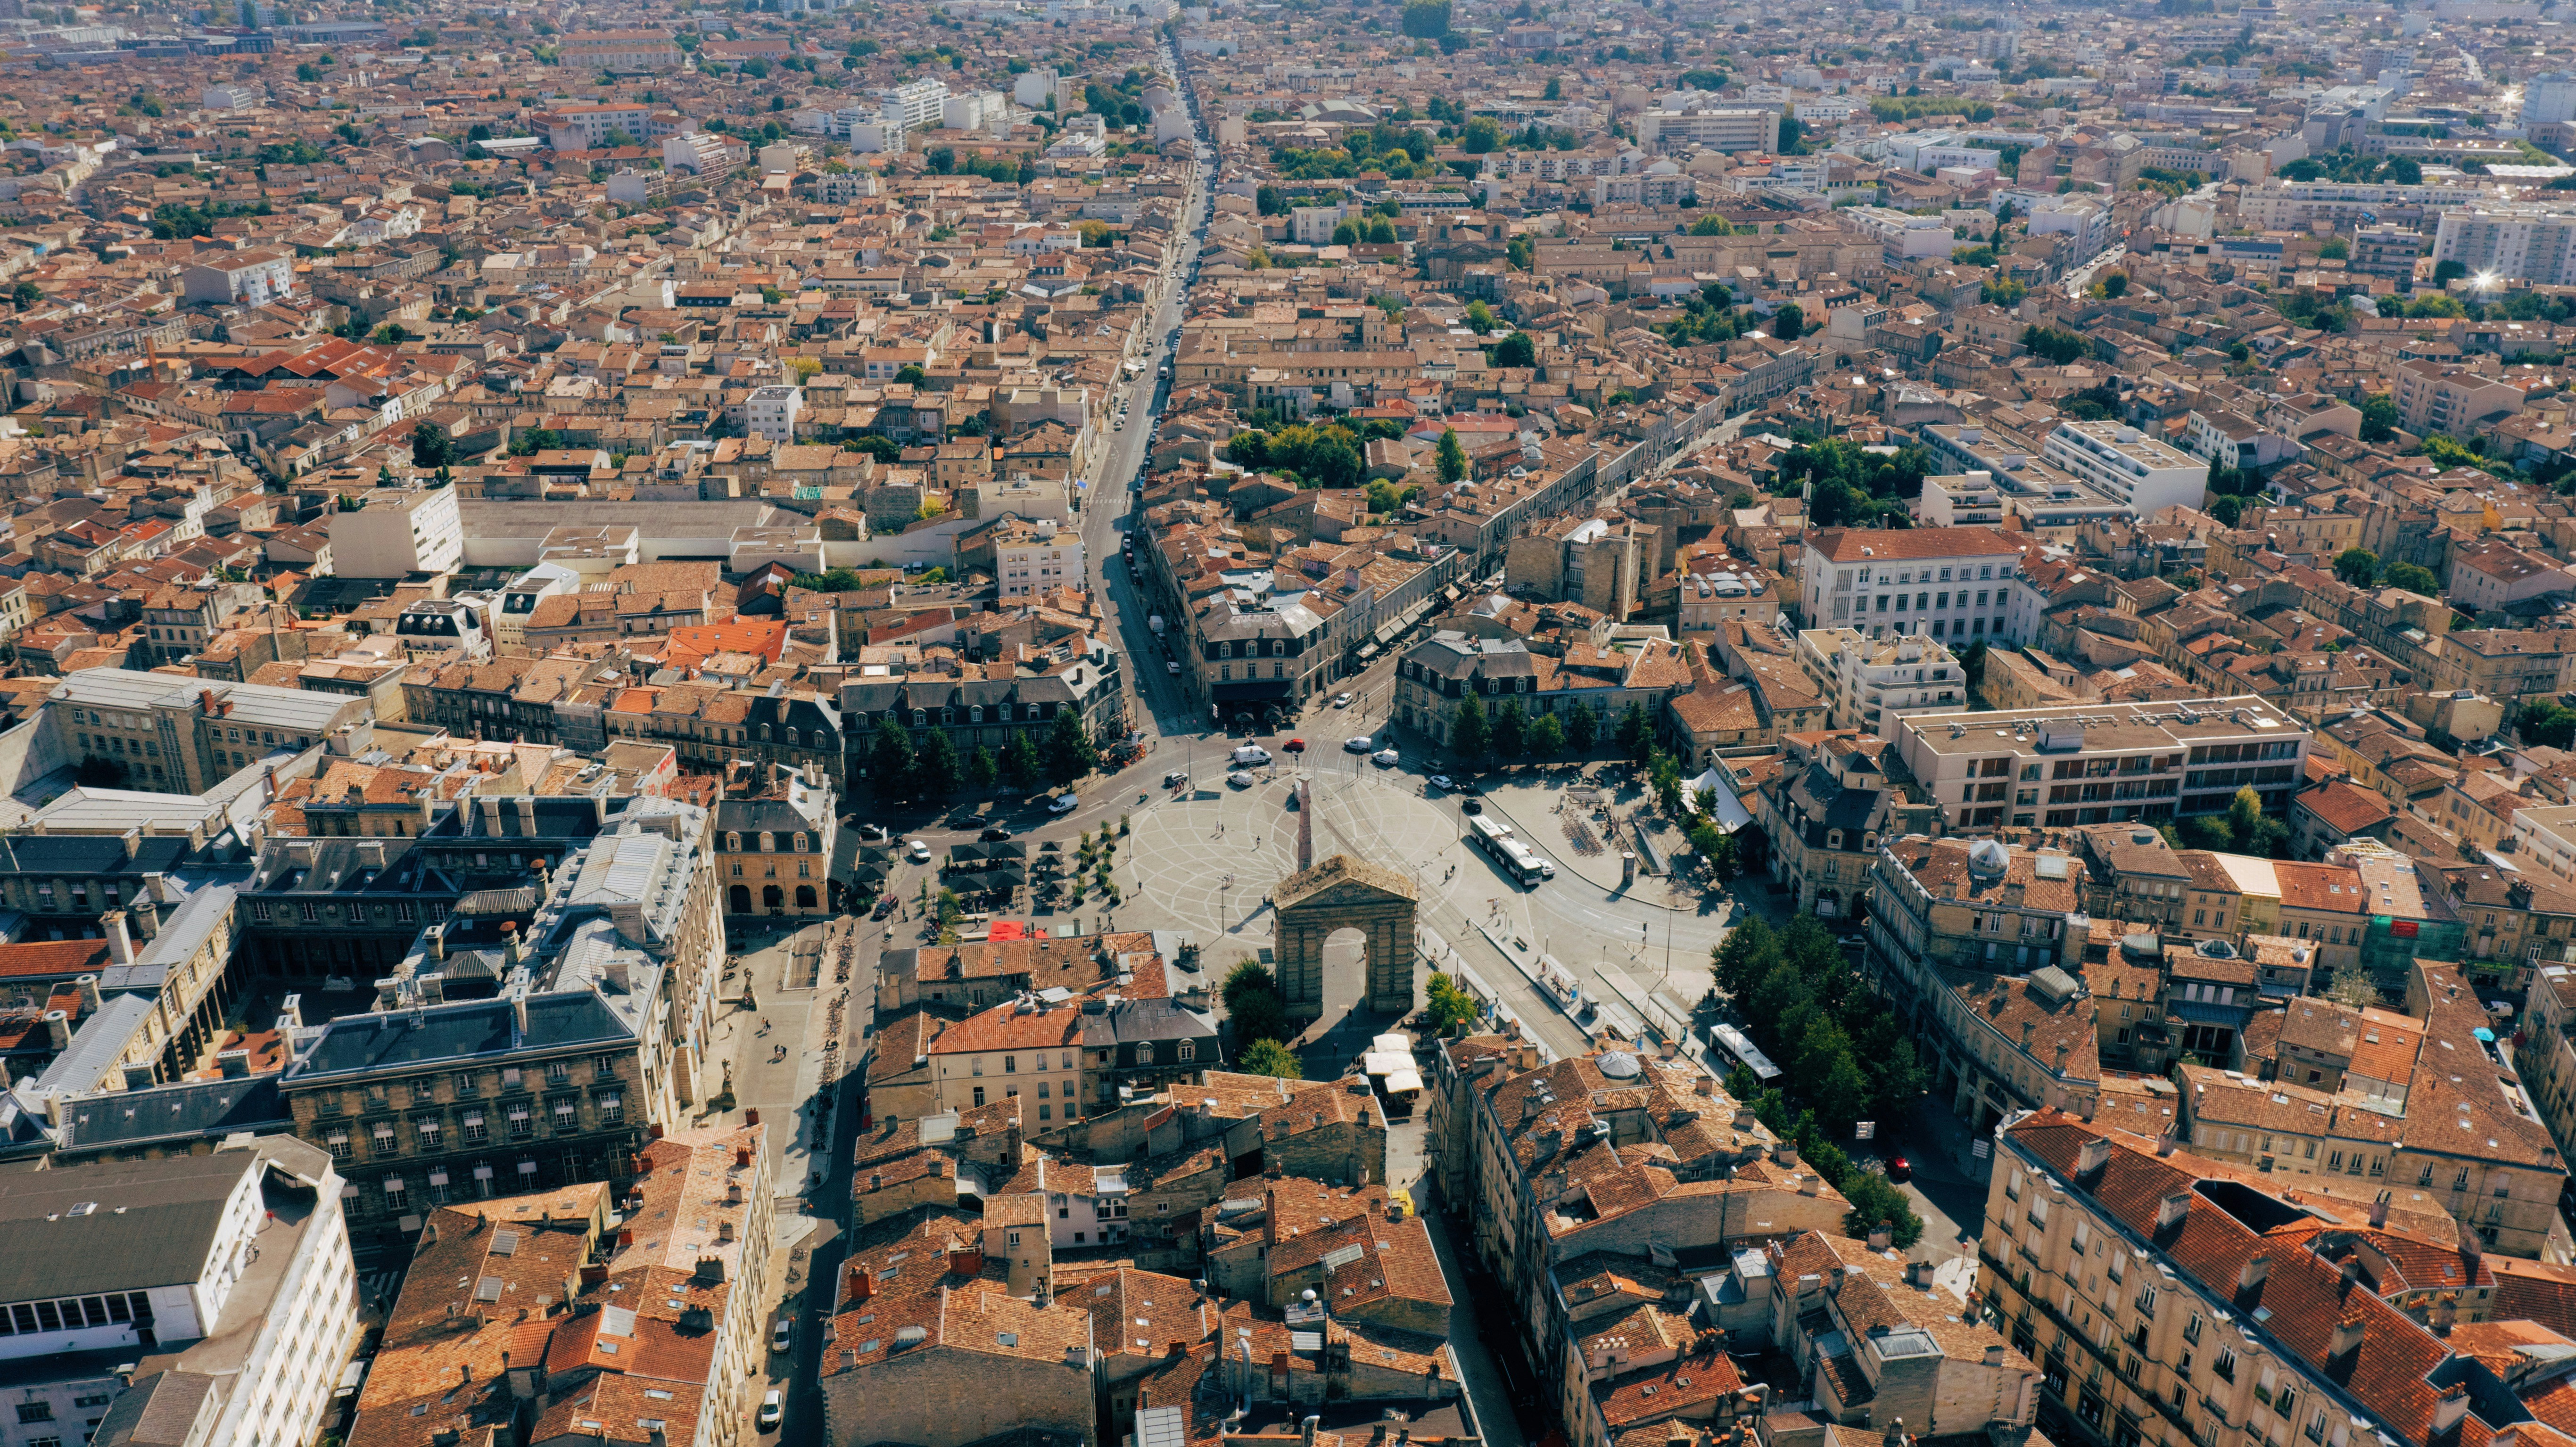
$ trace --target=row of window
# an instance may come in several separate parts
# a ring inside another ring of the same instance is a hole
[[[0,1336],[46,1333],[121,1325],[149,1329],[154,1318],[147,1294],[134,1292],[14,1303],[0,1309]],[[35,1420],[22,1415],[20,1421]]]
[[[446,1121],[440,1116],[430,1115],[413,1118],[414,1149],[433,1152],[446,1146]],[[530,1104],[513,1104],[502,1110],[507,1134],[512,1141],[533,1138],[536,1113]],[[465,1144],[483,1143],[491,1138],[487,1113],[481,1109],[465,1109],[459,1113],[458,1139]],[[380,1120],[370,1124],[367,1132],[374,1155],[397,1155],[404,1151],[394,1122]],[[578,1097],[563,1097],[548,1101],[548,1117],[555,1131],[579,1130]],[[612,1127],[624,1124],[622,1093],[603,1092],[593,1098],[599,1125]],[[349,1159],[354,1153],[352,1133],[344,1128],[325,1132],[324,1145],[335,1159]]]
[[[378,1182],[381,1197],[387,1212],[401,1212],[410,1202],[411,1181],[399,1175],[387,1175]],[[433,1206],[450,1201],[454,1174],[445,1167],[434,1167],[427,1171],[425,1178],[427,1198]],[[490,1197],[493,1193],[495,1180],[500,1174],[499,1169],[488,1163],[478,1163],[471,1167],[469,1176],[475,1197]],[[532,1159],[521,1159],[515,1165],[513,1190],[524,1190],[536,1184],[539,1163]],[[358,1184],[344,1183],[343,1200],[351,1204],[361,1204],[364,1198]]]
[[[300,921],[307,924],[345,922],[351,925],[367,923],[370,915],[375,923],[416,924],[422,911],[431,923],[445,920],[449,906],[434,901],[418,906],[407,900],[375,903],[371,906],[352,901],[346,903],[327,901],[275,902],[254,899],[251,906],[253,920],[263,923]]]
[[[777,852],[777,835],[771,832],[763,831],[756,835],[758,852],[766,853]],[[728,832],[725,845],[726,853],[740,853],[744,851],[744,835],[737,832]],[[811,852],[809,835],[801,830],[792,835],[792,852],[799,853]]]
[[[875,716],[878,721],[891,719],[901,726],[908,720],[910,727],[926,727],[934,723],[950,727],[961,722],[979,724],[987,722],[1031,722],[1053,719],[1057,705],[1053,702],[1019,704],[1003,703],[992,705],[945,706],[935,709],[885,710]],[[862,711],[850,716],[853,726],[866,722],[869,716]],[[822,741],[821,732],[817,731],[818,747]]]
[[[441,1103],[437,1095],[439,1077],[425,1076],[399,1081],[369,1085],[362,1091],[351,1091],[345,1098],[338,1092],[321,1093],[316,1098],[317,1109],[326,1114],[339,1114],[345,1109],[359,1113],[390,1110],[399,1104],[418,1106]],[[485,1084],[481,1073],[461,1069],[444,1076],[457,1099],[481,1095]],[[602,1053],[593,1058],[588,1079],[593,1083],[613,1081],[619,1077],[620,1055]],[[572,1083],[573,1062],[567,1058],[547,1062],[541,1069],[547,1088],[561,1088]],[[499,1071],[499,1087],[504,1093],[531,1088],[530,1072],[516,1066]]]

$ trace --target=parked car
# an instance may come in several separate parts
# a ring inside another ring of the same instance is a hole
[[[1346,751],[1356,753],[1368,753],[1374,748],[1374,740],[1372,736],[1363,735],[1347,738],[1344,745]]]
[[[929,863],[933,856],[930,845],[924,840],[916,838],[908,841],[906,848],[908,858],[915,863]]]
[[[794,1319],[791,1313],[782,1313],[775,1321],[771,1341],[771,1350],[783,1353],[790,1349],[792,1342]]]
[[[1054,798],[1048,805],[1048,814],[1053,815],[1061,815],[1070,812],[1079,805],[1078,797],[1070,792]]]
[[[1432,786],[1446,791],[1452,787],[1452,780],[1446,774],[1436,774],[1429,777],[1428,781]]]
[[[1167,674],[1177,676],[1181,671],[1180,665],[1175,661],[1167,659],[1166,662]]]
[[[979,834],[979,839],[984,842],[996,842],[1010,839],[1012,835],[1008,827],[998,824],[985,827]]]
[[[1353,701],[1354,695],[1348,692],[1343,692],[1335,695],[1332,700],[1332,706],[1337,709],[1348,708]]]
[[[1913,1169],[1909,1159],[1901,1154],[1888,1159],[1886,1163],[1886,1174],[1889,1181],[1900,1182],[1910,1179]]]
[[[1227,782],[1232,786],[1238,788],[1252,788],[1257,782],[1256,776],[1247,771],[1237,770],[1227,775]]]
[[[1380,767],[1389,768],[1395,767],[1400,761],[1400,754],[1395,748],[1389,747],[1372,755],[1372,761]]]
[[[1187,769],[1172,769],[1165,774],[1162,781],[1165,787],[1176,787],[1187,784],[1189,780],[1189,775]]]
[[[757,1429],[764,1432],[777,1430],[783,1416],[783,1391],[773,1387],[764,1394],[757,1418]]]
[[[868,844],[882,844],[890,842],[891,836],[887,827],[881,824],[864,823],[857,826],[860,842]]]
[[[1272,762],[1272,757],[1267,750],[1258,745],[1246,744],[1234,749],[1231,756],[1232,762],[1239,766],[1251,766],[1266,765]]]
[[[891,893],[879,897],[871,913],[871,918],[880,921],[887,919],[895,912],[898,902]]]

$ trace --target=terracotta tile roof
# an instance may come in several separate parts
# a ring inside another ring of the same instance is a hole
[[[2054,1111],[2041,1111],[2008,1127],[2009,1139],[2139,1236],[2153,1241],[2174,1265],[2221,1298],[2235,1298],[2241,1310],[2265,1309],[2265,1329],[2281,1346],[2345,1389],[2409,1441],[2425,1441],[2440,1392],[2429,1379],[2450,1354],[2446,1344],[2357,1281],[2345,1281],[2338,1265],[2304,1246],[2321,1224],[2289,1207],[2280,1208],[2290,1223],[2262,1230],[2226,1207],[2212,1188],[2258,1198],[2264,1193],[2184,1152],[2163,1158],[2127,1139]],[[2084,1141],[2099,1137],[2112,1142],[2108,1162],[2090,1178],[2078,1178],[2075,1167]],[[2242,1266],[2257,1253],[2270,1257],[2270,1268],[2251,1301],[2235,1288]],[[2494,1431],[2473,1409],[2458,1438],[2463,1447],[2485,1447]],[[2360,1328],[2360,1344],[2342,1357],[2329,1357],[2329,1345],[2340,1323]],[[2179,1192],[2186,1202],[2181,1222],[2158,1230],[2161,1202]],[[2259,1220],[2264,1215],[2250,1202],[2239,1208]]]

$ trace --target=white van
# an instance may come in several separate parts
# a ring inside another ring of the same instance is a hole
[[[1257,745],[1244,745],[1235,749],[1232,754],[1232,762],[1239,766],[1266,765],[1272,762],[1272,758],[1267,750]]]

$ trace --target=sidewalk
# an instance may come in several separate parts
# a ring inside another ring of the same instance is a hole
[[[1496,784],[1485,782],[1484,806],[1559,868],[1560,875],[1572,874],[1616,899],[1684,913],[1701,912],[1701,892],[1695,884],[1674,884],[1672,875],[1648,874],[1648,859],[1640,852],[1636,882],[1623,888],[1622,852],[1636,852],[1630,821],[1643,789],[1550,770]],[[1674,829],[1663,827],[1652,831],[1656,847],[1668,861],[1689,847]],[[1607,802],[1613,817],[1606,822],[1592,816],[1592,810]],[[1676,888],[1685,896],[1673,899]]]

